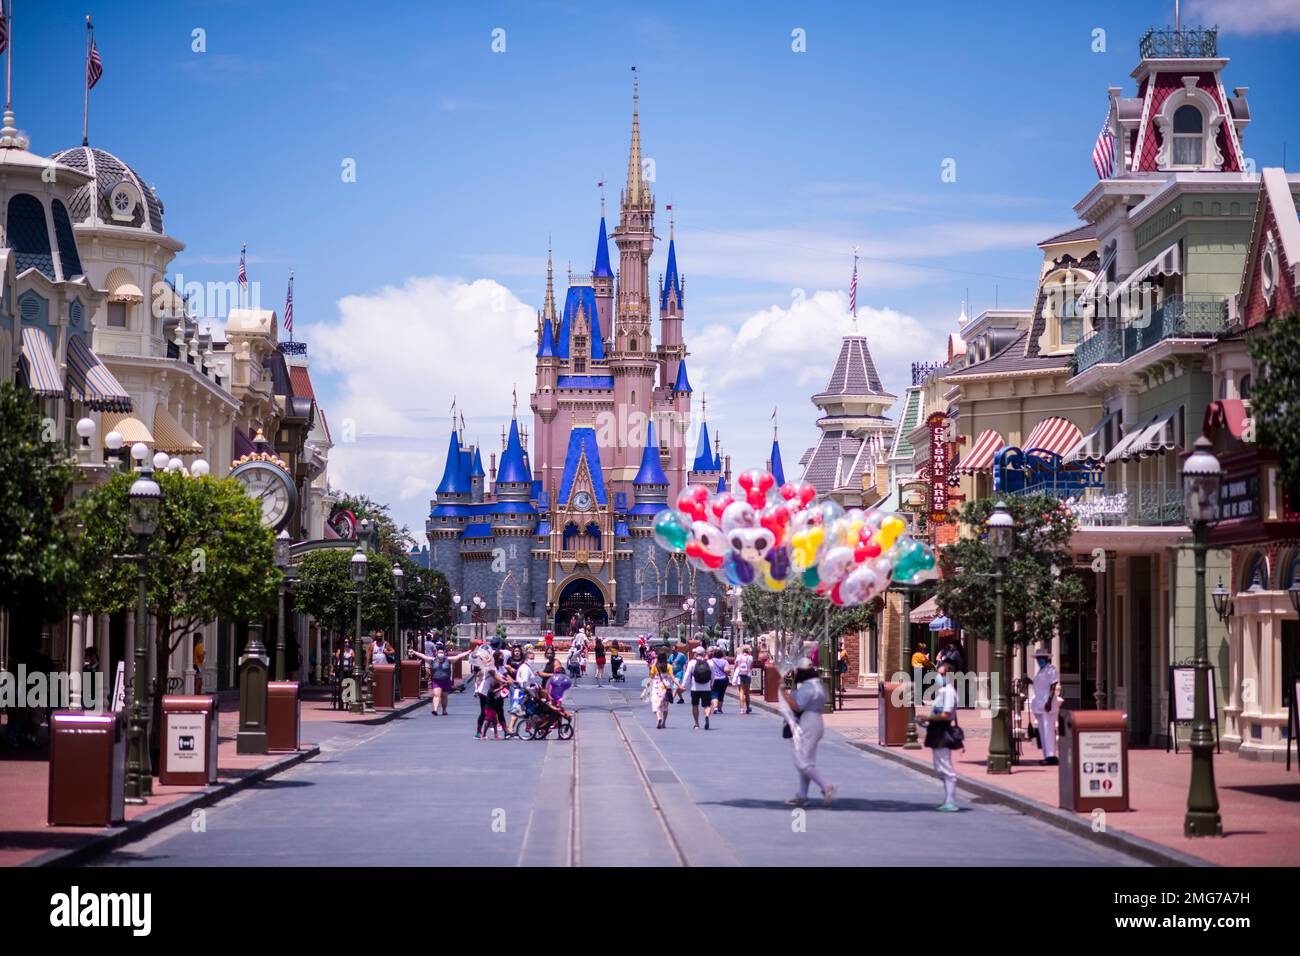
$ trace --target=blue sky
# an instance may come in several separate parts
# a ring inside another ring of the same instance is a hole
[[[737,470],[761,463],[770,444],[769,410],[778,403],[787,465],[816,437],[810,394],[826,376],[847,322],[843,301],[855,242],[864,249],[859,304],[887,386],[901,394],[910,362],[934,359],[968,289],[972,312],[994,305],[1029,307],[1040,256],[1034,241],[1075,224],[1071,206],[1095,180],[1088,157],[1113,83],[1130,95],[1140,33],[1173,20],[1173,2],[1099,2],[1068,9],[1038,2],[891,4],[481,4],[16,0],[14,108],[41,154],[78,142],[85,13],[92,13],[106,75],[92,94],[90,140],[132,163],[165,201],[167,231],[188,245],[172,266],[186,281],[231,280],[243,241],[265,306],[281,309],[288,270],[296,270],[296,332],[309,343],[318,390],[336,431],[345,419],[357,439],[339,445],[331,462],[337,484],[390,501],[401,519],[418,530],[442,467],[451,397],[455,393],[475,435],[490,445],[508,416],[512,383],[525,401],[531,382],[527,334],[541,300],[548,235],[559,272],[590,270],[598,215],[597,179],[611,181],[611,215],[626,168],[632,63],[640,68],[643,152],[654,160],[660,235],[668,235],[663,203],[674,203],[680,262],[687,279],[687,331],[693,380]],[[1227,86],[1249,86],[1253,118],[1243,140],[1257,166],[1281,165],[1285,141],[1300,153],[1300,109],[1292,92],[1300,0],[1260,0],[1248,9],[1217,0],[1186,0],[1183,22],[1219,22]],[[806,53],[792,51],[794,29],[806,30]],[[945,159],[956,161],[956,182],[940,181]],[[1092,52],[1094,29],[1105,30],[1106,52]],[[206,52],[193,52],[193,30],[204,30]],[[505,52],[492,52],[495,29],[504,30]],[[345,161],[355,160],[356,182],[340,176]]]

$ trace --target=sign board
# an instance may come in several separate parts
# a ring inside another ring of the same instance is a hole
[[[207,714],[196,712],[192,713],[169,713],[166,720],[166,744],[168,751],[168,770],[177,773],[205,773],[207,761]]]
[[[1081,731],[1077,734],[1078,750],[1075,762],[1078,769],[1079,795],[1084,798],[1093,797],[1122,798],[1124,794],[1123,751],[1123,733],[1119,731]]]
[[[926,424],[930,431],[929,518],[932,522],[945,522],[948,518],[948,420],[945,413],[936,412],[927,417]]]
[[[1170,665],[1168,688],[1169,702],[1169,742],[1166,749],[1172,744],[1174,752],[1178,752],[1177,724],[1192,724],[1195,714],[1195,667],[1187,662]],[[1207,672],[1208,716],[1214,727],[1216,749],[1221,750],[1219,742],[1219,720],[1217,712],[1216,678],[1214,665],[1210,665]]]
[[[1229,473],[1222,482],[1219,496],[1221,521],[1240,520],[1255,520],[1259,518],[1259,471],[1253,468],[1246,471]]]

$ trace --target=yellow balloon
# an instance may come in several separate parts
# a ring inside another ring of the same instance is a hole
[[[790,580],[789,576],[781,580],[777,580],[771,577],[770,572],[765,565],[763,569],[764,583],[771,590],[775,592],[779,592],[784,590]]]
[[[892,547],[896,540],[906,529],[906,523],[894,514],[885,519],[876,537],[883,551],[887,550]]]

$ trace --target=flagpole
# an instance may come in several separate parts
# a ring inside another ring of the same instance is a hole
[[[90,84],[89,79],[89,69],[93,28],[90,15],[86,15],[86,22],[87,31],[84,85],[83,116],[83,147],[88,146],[88,108]]]
[[[6,49],[5,53],[6,65],[6,90],[5,109],[6,113],[11,111],[12,62],[12,10],[13,0],[8,0],[5,10],[6,30]]]

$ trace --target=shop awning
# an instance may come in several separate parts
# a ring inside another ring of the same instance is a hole
[[[1106,455],[1106,462],[1127,461],[1136,458],[1142,458],[1176,448],[1175,419],[1179,409],[1156,415],[1148,419],[1132,430]]]
[[[1063,455],[1077,444],[1081,437],[1081,431],[1071,422],[1061,417],[1050,417],[1040,421],[1031,432],[1028,438],[1023,444],[1024,450],[1039,449],[1059,455]]]
[[[151,431],[141,420],[126,413],[107,412],[102,415],[100,428],[101,434],[101,442],[110,432],[117,431],[123,438],[123,449],[129,449],[134,443],[141,442],[153,447],[155,439]]]
[[[236,427],[233,432],[232,439],[232,456],[235,460],[255,453],[256,449],[255,445],[242,429]]]
[[[203,447],[171,414],[164,406],[160,405],[155,408],[153,430],[156,441],[155,450],[175,455],[203,453]]]
[[[936,632],[951,631],[955,629],[953,622],[950,618],[945,615],[940,614],[929,622],[929,629],[932,633]]]
[[[1090,304],[1096,297],[1101,286],[1106,280],[1106,276],[1116,256],[1116,249],[1112,248],[1101,264],[1098,271],[1085,287],[1077,300],[1078,307],[1082,308]]]
[[[1156,275],[1167,276],[1181,274],[1181,259],[1179,246],[1176,242],[1133,272],[1110,293],[1109,298],[1116,299],[1134,286]]]
[[[70,336],[68,342],[67,383],[69,396],[75,401],[81,401],[90,408],[101,411],[128,412],[132,410],[132,402],[125,390],[81,336]]]
[[[1119,412],[1114,411],[1106,415],[1067,452],[1063,456],[1063,463],[1080,462],[1100,462],[1105,460],[1107,452],[1105,445],[1107,429],[1111,422],[1118,418]]]
[[[994,455],[1002,448],[1005,443],[1001,435],[994,430],[986,430],[981,434],[972,447],[969,454],[965,455],[959,469],[961,474],[970,474],[991,471]]]
[[[21,362],[22,370],[29,389],[36,395],[45,398],[61,397],[65,392],[58,365],[54,358],[49,339],[43,331],[34,327],[24,327],[22,331]]]
[[[139,303],[144,300],[143,292],[138,286],[131,282],[123,282],[112,290],[108,297],[110,302]]]
[[[909,616],[911,623],[917,624],[928,623],[939,616],[939,612],[936,597],[932,596],[914,609],[910,611]]]
[[[1207,406],[1203,424],[1203,433],[1209,438],[1214,431],[1225,427],[1234,438],[1241,439],[1250,416],[1249,411],[1242,399],[1227,399],[1214,402]]]

